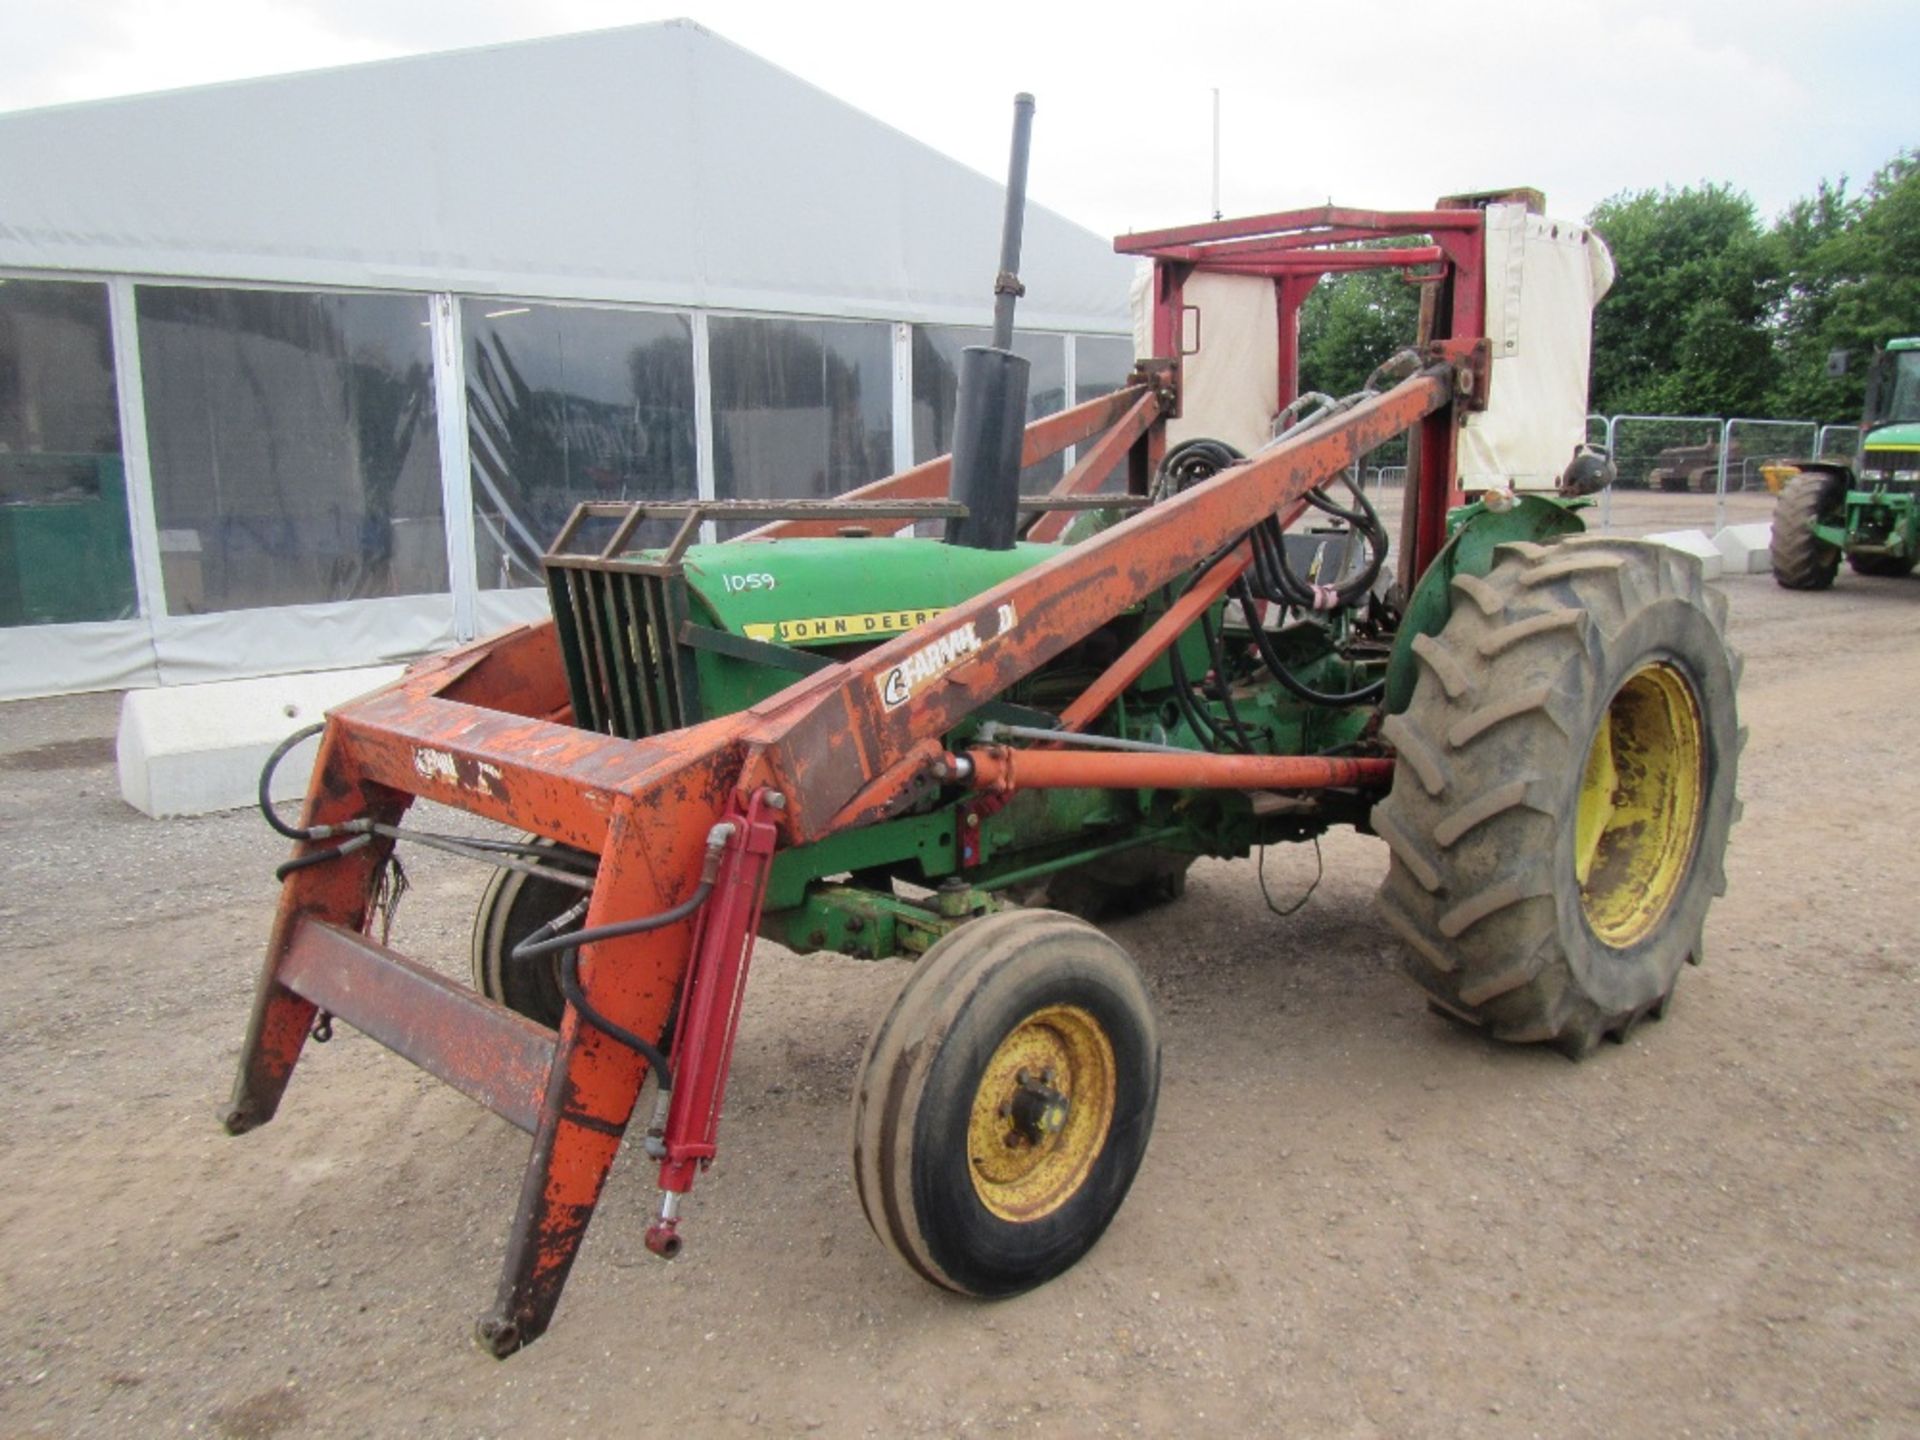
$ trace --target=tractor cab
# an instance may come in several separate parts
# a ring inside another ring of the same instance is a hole
[[[1869,378],[1862,422],[1861,478],[1866,484],[1912,489],[1920,478],[1920,337],[1894,339],[1875,360]]]

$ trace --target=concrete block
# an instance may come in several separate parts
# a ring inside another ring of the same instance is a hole
[[[122,797],[133,807],[154,818],[197,815],[254,805],[260,770],[271,750],[290,734],[323,718],[326,710],[400,677],[404,666],[383,666],[131,691],[124,697],[117,737],[118,767]],[[319,740],[316,736],[288,755],[277,770],[272,794],[276,801],[300,798],[306,791]]]
[[[1770,554],[1771,524],[1766,521],[1725,527],[1716,534],[1713,541],[1723,557],[1725,574],[1769,574],[1771,567]]]
[[[1703,530],[1682,530],[1646,535],[1646,540],[1666,545],[1694,556],[1700,560],[1705,578],[1709,580],[1720,578],[1724,570],[1724,562],[1720,551]]]

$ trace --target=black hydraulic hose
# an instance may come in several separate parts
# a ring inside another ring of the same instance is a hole
[[[1219,753],[1227,746],[1228,738],[1214,720],[1194,698],[1192,685],[1177,640],[1166,652],[1172,677],[1176,704],[1202,746],[1213,753]],[[1163,587],[1163,596],[1170,607],[1174,599],[1171,587]],[[1211,568],[1211,560],[1196,575]],[[1192,584],[1191,576],[1182,593]]]
[[[273,750],[264,765],[259,778],[257,794],[259,810],[270,827],[286,838],[298,841],[310,842],[340,833],[335,827],[316,827],[312,830],[287,824],[277,815],[270,797],[271,781],[278,766],[291,751],[304,741],[323,732],[325,720],[302,728],[286,738]],[[316,833],[322,829],[326,830],[326,834]]]
[[[671,1092],[673,1087],[672,1071],[666,1056],[655,1046],[637,1034],[619,1025],[599,1012],[586,997],[578,976],[578,956],[576,951],[569,951],[563,956],[561,968],[562,991],[567,1001],[586,1022],[639,1054],[656,1076],[659,1090],[663,1095]]]
[[[668,1061],[655,1045],[602,1014],[587,997],[578,975],[579,946],[661,929],[685,919],[705,904],[714,889],[726,843],[733,833],[733,824],[724,821],[710,830],[701,878],[692,894],[685,900],[657,914],[561,934],[555,933],[585,912],[585,899],[533,932],[510,952],[511,959],[521,962],[561,952],[561,987],[566,1000],[585,1022],[638,1053],[655,1073],[663,1096],[672,1090],[672,1076]]]
[[[352,837],[340,846],[295,857],[276,868],[276,879],[283,880],[299,870],[340,858],[368,845],[374,836],[415,841],[481,861],[490,853],[516,858],[533,856],[545,863],[539,866],[517,865],[511,860],[496,862],[512,869],[557,871],[565,883],[578,883],[574,873],[581,867],[581,859],[535,841],[511,841],[406,830],[361,817],[334,824],[306,827],[290,825],[279,817],[271,798],[271,784],[278,767],[295,747],[325,730],[325,721],[304,727],[285,738],[270,754],[262,769],[256,790],[259,811],[272,829],[292,841],[311,844],[344,836]]]
[[[352,836],[339,845],[331,848],[313,851],[290,859],[277,866],[274,873],[276,881],[283,881],[298,871],[341,858],[371,844],[373,837],[370,833],[361,833]]]
[[[1223,441],[1196,437],[1176,446],[1165,456],[1159,469],[1155,488],[1163,495],[1182,491],[1190,486],[1211,478],[1222,470],[1245,459],[1237,449]]]
[[[656,930],[685,919],[704,904],[714,887],[713,879],[704,877],[691,896],[673,907],[657,914],[537,939],[538,931],[513,948],[511,959],[524,961],[598,942]]]
[[[1231,694],[1232,680],[1220,636],[1208,612],[1202,612],[1200,619],[1203,636],[1207,644],[1220,690],[1220,697],[1230,725],[1237,739],[1239,749],[1244,753],[1253,753],[1254,747]]]
[[[1167,653],[1174,683],[1174,693],[1176,704],[1203,747],[1211,752],[1220,753],[1227,744],[1227,738],[1210,715],[1194,699],[1192,683],[1187,673],[1176,643]]]
[[[703,880],[688,900],[656,915],[556,936],[554,932],[585,908],[585,900],[539,928],[513,949],[511,959],[524,961],[561,951],[560,982],[565,999],[586,1023],[638,1053],[657,1077],[660,1090],[665,1094],[673,1089],[672,1069],[665,1055],[654,1044],[604,1015],[590,1001],[579,978],[579,945],[659,929],[688,917],[704,903],[714,887],[712,880]]]
[[[1251,630],[1261,661],[1279,683],[1298,698],[1312,704],[1331,706],[1370,703],[1384,694],[1385,678],[1380,678],[1351,692],[1335,693],[1317,691],[1293,675],[1274,649],[1264,627],[1256,624]],[[1244,606],[1251,606],[1251,597],[1242,583],[1236,596]]]
[[[1264,521],[1248,533],[1255,554],[1255,567],[1265,598],[1306,610],[1321,610],[1353,606],[1367,594],[1378,577],[1388,553],[1388,538],[1371,505],[1362,498],[1363,511],[1351,511],[1337,505],[1315,491],[1305,496],[1310,504],[1348,523],[1367,545],[1368,559],[1362,571],[1349,580],[1332,587],[1318,587],[1300,578],[1293,570],[1286,552],[1284,535],[1273,520]]]

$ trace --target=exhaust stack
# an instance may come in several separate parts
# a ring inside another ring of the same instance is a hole
[[[1017,530],[1020,463],[1026,416],[1030,364],[1012,352],[1014,304],[1024,290],[1017,276],[1021,248],[1029,145],[1034,101],[1029,93],[1015,96],[1015,112],[999,271],[996,277],[992,344],[962,350],[952,460],[951,499],[968,506],[967,516],[947,522],[945,543],[1001,551],[1013,547]]]

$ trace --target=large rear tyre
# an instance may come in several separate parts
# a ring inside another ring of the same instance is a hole
[[[471,954],[475,988],[484,996],[550,1028],[558,1028],[566,1006],[560,979],[562,953],[524,961],[514,961],[511,951],[536,930],[580,901],[585,891],[540,877],[503,869],[497,871],[483,893],[473,926]],[[535,842],[540,849],[563,859],[578,860],[578,867],[591,874],[592,858],[542,839]]]
[[[1785,482],[1776,501],[1770,540],[1770,564],[1777,583],[1785,589],[1822,590],[1832,586],[1842,556],[1839,548],[1820,539],[1813,529],[1816,523],[1832,517],[1844,494],[1844,480],[1827,472],[1804,471]]]
[[[1661,1014],[1683,961],[1698,961],[1707,906],[1725,887],[1722,857],[1736,807],[1738,662],[1725,644],[1725,598],[1704,586],[1697,560],[1647,542],[1581,536],[1550,545],[1502,546],[1490,574],[1453,580],[1454,610],[1442,631],[1415,644],[1422,669],[1408,709],[1383,727],[1399,754],[1393,788],[1372,817],[1392,856],[1379,898],[1384,917],[1406,942],[1408,969],[1439,1007],[1505,1041],[1552,1043],[1578,1059],[1607,1034],[1619,1038],[1641,1017]]]
[[[1153,846],[1141,846],[1051,875],[1044,884],[1044,905],[1091,922],[1137,914],[1184,897],[1188,872],[1196,857]]]
[[[1847,557],[1848,564],[1855,573],[1866,577],[1897,578],[1906,576],[1914,570],[1916,563],[1915,557],[1856,553],[1850,553]]]
[[[877,1236],[908,1265],[931,1283],[974,1297],[1004,1297],[1026,1291],[1066,1271],[1096,1243],[1118,1211],[1145,1153],[1157,1100],[1160,1054],[1157,1023],[1141,981],[1125,951],[1102,933],[1064,913],[1011,908],[969,923],[940,940],[920,961],[870,1043],[854,1105],[854,1171],[861,1204]]]

